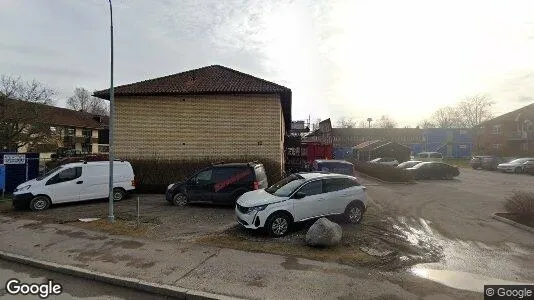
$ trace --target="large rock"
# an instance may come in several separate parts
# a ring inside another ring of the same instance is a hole
[[[341,226],[323,217],[317,220],[309,229],[306,235],[306,243],[311,246],[320,247],[324,247],[338,245],[341,241],[342,234],[342,230]]]

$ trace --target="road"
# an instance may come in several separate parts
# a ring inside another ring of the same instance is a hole
[[[534,191],[534,176],[519,174],[511,174],[469,169],[461,169],[461,175],[454,180],[432,181],[421,181],[416,184],[385,184],[364,180],[364,184],[368,185],[368,193],[373,202],[386,213],[391,214],[396,221],[405,228],[408,237],[418,241],[425,241],[430,244],[437,245],[443,249],[443,259],[435,268],[465,272],[488,277],[513,281],[534,282],[534,234],[495,220],[491,217],[494,212],[504,212],[503,203],[505,198],[516,190]]]
[[[50,279],[57,283],[61,284],[63,288],[63,293],[58,296],[51,296],[51,298],[58,299],[152,299],[156,300],[169,298],[139,292],[134,290],[97,282],[82,278],[69,276],[12,262],[0,260],[0,281],[1,285],[0,292],[0,299],[39,299],[38,296],[24,295],[14,296],[7,294],[5,285],[7,281],[14,278],[18,279],[22,282],[27,284],[45,282]]]

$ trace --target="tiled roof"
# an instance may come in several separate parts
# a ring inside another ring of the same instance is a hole
[[[534,103],[527,105],[518,109],[504,114],[496,117],[487,121],[481,123],[480,125],[491,124],[496,122],[509,121],[513,121],[519,116],[522,114],[529,116],[530,116],[534,115]]]
[[[85,128],[98,129],[105,127],[105,122],[101,123],[94,119],[94,115],[69,109],[47,105],[17,100],[7,99],[3,98],[2,101],[9,101],[11,105],[17,105],[24,109],[35,109],[39,117],[39,122],[45,122],[48,124],[58,126],[68,126]],[[106,115],[104,118],[108,118]]]
[[[288,88],[229,68],[218,65],[213,65],[205,67],[171,75],[124,85],[118,86],[114,88],[115,95],[145,95],[168,94],[192,94],[215,93],[274,93],[291,92]],[[95,96],[109,100],[109,89],[94,92]]]
[[[132,96],[180,95],[203,94],[280,94],[287,129],[290,129],[291,124],[291,89],[266,80],[234,70],[230,68],[218,65],[213,65],[171,75],[124,85],[118,86],[114,88],[114,96]],[[109,89],[94,92],[94,96],[104,99],[109,99]]]

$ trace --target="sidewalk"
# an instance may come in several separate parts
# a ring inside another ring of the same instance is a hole
[[[94,231],[85,230],[72,226],[56,224],[44,224],[34,221],[16,219],[0,216],[0,251],[29,257],[47,262],[80,268],[112,275],[131,278],[157,284],[239,298],[254,299],[436,299],[478,298],[478,294],[453,289],[415,277],[405,272],[382,272],[332,263],[326,263],[290,257],[200,246],[193,244],[185,244],[138,239],[122,236],[114,236]]]

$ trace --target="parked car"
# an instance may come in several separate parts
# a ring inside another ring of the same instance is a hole
[[[433,161],[442,162],[443,160],[443,156],[441,153],[437,152],[422,152],[415,155],[415,160],[423,161],[424,162]]]
[[[523,166],[524,173],[534,175],[534,161],[528,161],[524,163]]]
[[[235,211],[238,223],[246,228],[253,229],[265,228],[270,235],[277,237],[285,235],[293,223],[330,215],[343,215],[348,222],[356,224],[361,222],[367,207],[367,201],[366,188],[359,183],[355,177],[346,175],[327,173],[295,173],[283,179],[265,190],[252,191],[244,194],[238,199]]]
[[[490,156],[473,156],[471,160],[470,159],[469,164],[472,168],[473,169],[479,169],[483,167],[483,160],[486,158],[490,158]]]
[[[459,176],[460,173],[458,168],[454,166],[445,163],[437,162],[423,162],[413,167],[405,169],[411,173],[416,180],[423,179],[451,179],[454,177]]]
[[[226,163],[215,164],[203,169],[189,178],[182,182],[173,183],[168,186],[165,195],[168,202],[177,206],[182,206],[188,203],[207,203],[233,205],[240,196],[245,193],[254,190],[263,189],[268,187],[268,179],[263,164],[254,162],[248,163]]]
[[[506,163],[502,163],[497,166],[497,170],[504,172],[523,173],[524,169],[523,171],[524,163],[525,163],[529,161],[534,161],[534,158],[520,158],[512,160]]]
[[[482,160],[482,169],[486,170],[495,171],[497,170],[497,166],[500,164],[505,162],[506,161],[502,158],[494,156],[487,156],[489,157],[484,157]]]
[[[343,160],[315,160],[312,165],[312,171],[321,171],[333,173],[349,175],[352,176],[356,175],[355,169],[353,164],[347,161]]]
[[[71,163],[60,166],[32,180],[19,184],[13,194],[13,204],[15,208],[29,208],[34,211],[41,211],[49,208],[51,204],[82,201],[87,200],[105,198],[109,196],[109,162],[104,162],[83,162]],[[128,193],[134,191],[135,187],[135,182],[134,173],[131,164],[126,161],[114,161],[114,180],[113,197],[114,201],[119,201],[124,199]]]
[[[420,163],[422,163],[422,161],[411,160],[402,163],[398,165],[397,164],[397,168],[404,169],[411,168],[415,166]]]
[[[399,164],[398,160],[394,158],[390,158],[384,157],[386,158],[377,158],[370,161],[370,163],[377,163],[385,165],[387,165],[395,167]]]

